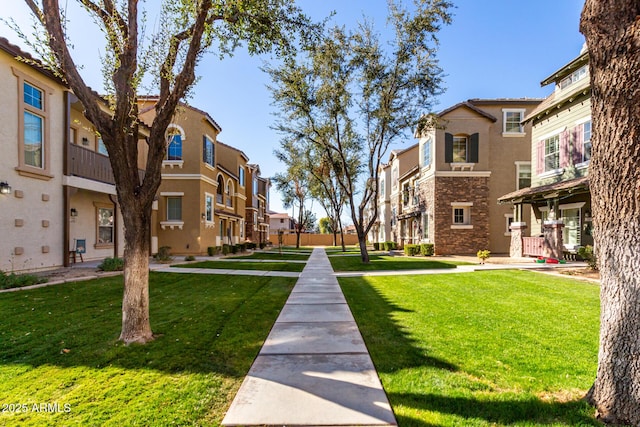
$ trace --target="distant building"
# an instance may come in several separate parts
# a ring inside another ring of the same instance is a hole
[[[295,220],[290,216],[286,213],[278,213],[273,211],[269,213],[269,233],[272,235],[278,234],[281,229],[286,234],[295,233]]]

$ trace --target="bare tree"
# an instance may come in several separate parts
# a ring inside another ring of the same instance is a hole
[[[194,85],[196,66],[206,51],[216,48],[221,57],[231,54],[241,44],[245,42],[250,53],[263,53],[274,49],[280,53],[290,48],[293,34],[312,29],[309,21],[290,0],[251,0],[232,2],[205,0],[164,1],[160,19],[162,32],[148,39],[149,50],[140,48],[145,40],[139,25],[141,19],[138,0],[76,0],[86,11],[106,37],[106,52],[103,69],[111,112],[105,112],[98,105],[105,100],[89,88],[81,74],[67,42],[65,10],[60,8],[58,0],[25,0],[36,19],[45,30],[51,55],[44,58],[52,69],[65,80],[84,106],[86,116],[95,126],[106,146],[113,171],[125,229],[125,257],[121,341],[143,343],[154,339],[149,318],[148,265],[152,204],[161,180],[161,165],[166,153],[166,131],[178,103]],[[142,180],[137,173],[139,124],[137,98],[140,83],[148,70],[154,74],[159,94],[155,117],[149,131],[146,172]]]
[[[587,398],[596,406],[598,417],[605,422],[618,425],[640,425],[640,195],[640,5],[637,0],[587,0],[581,16],[580,30],[585,35],[589,53],[592,94],[592,155],[589,174],[594,226],[594,238],[601,277],[601,324],[597,376]]]

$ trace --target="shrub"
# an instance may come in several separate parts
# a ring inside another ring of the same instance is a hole
[[[595,271],[598,270],[598,266],[596,257],[593,251],[593,247],[590,245],[586,245],[588,246],[578,248],[578,255],[586,261],[590,269]]]
[[[259,247],[260,249],[264,249],[266,245],[266,243],[264,242],[260,242]]]
[[[255,242],[246,242],[245,245],[246,248],[252,250],[256,249],[256,247],[257,247]]]
[[[395,250],[397,248],[396,243],[396,242],[391,241],[387,241],[383,243],[384,247],[384,250],[387,251]]]
[[[97,268],[103,271],[122,271],[124,268],[124,261],[122,258],[112,257],[106,257],[102,262]]]
[[[218,255],[221,251],[221,247],[217,246],[213,247],[208,247],[207,249],[207,253],[209,256],[213,256]]]
[[[195,257],[193,255],[189,255],[185,257],[185,261],[195,261]]]
[[[160,262],[168,262],[172,260],[172,255],[171,257],[170,251],[171,247],[167,246],[163,246],[158,249],[158,251],[154,256],[155,259]]]
[[[241,244],[237,244],[238,250],[238,251],[242,253],[246,252],[246,244],[244,243],[239,243]]]
[[[375,242],[374,244],[373,242],[373,247],[374,251],[378,251],[380,248],[380,244],[379,242]]]
[[[229,254],[231,249],[229,244],[223,244],[222,247],[222,255],[227,255]]]
[[[481,264],[484,264],[486,259],[488,259],[490,256],[490,251],[488,250],[479,250],[476,255],[481,260]]]
[[[416,244],[408,244],[404,246],[404,251],[405,255],[410,256],[414,256],[420,253],[420,246]]]
[[[236,254],[238,251],[239,250],[238,245],[230,245],[230,250],[232,254]]]
[[[47,282],[46,278],[35,275],[29,274],[19,274],[11,273],[7,274],[0,270],[0,289],[5,289],[14,288],[33,285],[35,284]]]
[[[433,256],[434,254],[434,244],[432,243],[424,243],[420,245],[420,251],[421,255],[426,256]]]

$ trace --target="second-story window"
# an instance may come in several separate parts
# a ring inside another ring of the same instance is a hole
[[[478,163],[479,159],[479,134],[475,133],[471,135],[454,135],[449,133],[445,133],[445,163]]]
[[[503,133],[508,134],[521,134],[525,132],[521,123],[524,119],[525,109],[503,109]]]
[[[253,181],[253,195],[257,195],[258,193],[258,182],[257,178],[254,178]]]
[[[175,127],[171,127],[173,128],[169,128],[167,135],[168,146],[167,151],[167,160],[183,160],[183,134]]]
[[[215,166],[214,151],[214,143],[209,137],[205,136],[203,138],[203,162],[213,167]]]
[[[97,152],[103,155],[108,156],[108,152],[105,144],[100,136],[98,136],[97,139]]]
[[[544,140],[544,172],[555,170],[559,168],[559,134],[551,137]]]
[[[384,178],[381,178],[380,181],[380,190],[379,188],[380,197],[384,198],[385,196],[385,182]]]
[[[226,204],[229,208],[233,206],[233,192],[234,194],[233,184],[230,180],[227,183],[225,194],[226,192]]]
[[[24,114],[24,162],[26,165],[38,168],[44,168],[44,117],[41,115],[44,109],[43,100],[43,91],[24,81],[23,88],[23,97],[25,107]]]
[[[403,186],[403,205],[405,205],[405,206],[409,204],[410,196],[410,187],[408,183],[405,183]]]
[[[219,204],[223,204],[223,200],[224,184],[222,176],[219,175],[217,179],[217,184],[216,198],[216,202]]]
[[[591,122],[590,120],[582,125],[583,129],[582,130],[582,161],[585,162],[589,161],[591,157],[591,147],[592,149],[591,140]]]
[[[422,167],[427,167],[431,165],[431,150],[432,140],[433,139],[429,138],[422,144]]]
[[[238,173],[239,181],[239,185],[243,187],[245,187],[245,170],[243,166],[239,166],[239,175]]]

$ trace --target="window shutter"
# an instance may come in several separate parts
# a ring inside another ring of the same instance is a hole
[[[449,133],[445,133],[445,162],[448,163],[452,163],[453,161],[453,135]]]
[[[470,142],[469,163],[478,163],[479,159],[479,133],[475,133],[471,135],[469,140]]]
[[[573,164],[575,165],[580,163],[583,161],[584,141],[584,125],[580,124],[573,129],[573,136],[574,134],[573,143],[573,152],[572,150]]]
[[[560,134],[559,147],[559,167],[562,168],[568,166],[570,154],[570,132],[567,130]]]
[[[545,169],[544,164],[544,144],[545,144],[544,140],[540,140],[537,144],[536,151],[536,174],[538,175],[543,173]]]

